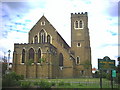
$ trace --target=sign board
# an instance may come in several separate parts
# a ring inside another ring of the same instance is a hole
[[[104,58],[102,59],[98,59],[98,69],[109,70],[113,69],[115,66],[115,60],[112,60]]]
[[[116,77],[116,70],[112,70],[112,77]]]

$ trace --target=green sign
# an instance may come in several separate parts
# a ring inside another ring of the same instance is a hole
[[[112,70],[112,77],[116,77],[116,70]]]
[[[115,66],[115,60],[110,60],[102,59],[98,59],[98,69],[100,69],[109,70],[110,68],[110,70],[114,68]]]

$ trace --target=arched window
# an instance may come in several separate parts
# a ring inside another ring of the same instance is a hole
[[[82,19],[79,23],[80,28],[83,28],[83,24]]]
[[[40,34],[39,37],[40,35],[40,40],[38,40],[42,43],[45,43],[46,37],[46,35],[44,31],[45,30],[41,30]]]
[[[80,59],[78,55],[76,58],[76,64],[79,64],[80,63]]]
[[[75,21],[75,28],[78,28],[78,21]]]
[[[81,43],[77,43],[77,47],[81,47]]]
[[[25,49],[23,49],[22,52],[22,62],[20,63],[25,63]]]
[[[38,43],[38,39],[37,34],[34,38],[34,43]]]
[[[29,50],[29,59],[34,60],[34,49],[32,48],[30,49]]]
[[[50,35],[47,35],[47,42],[50,43],[51,42],[51,38]]]
[[[64,60],[63,55],[61,52],[59,55],[59,66],[63,66],[63,58]]]
[[[42,21],[41,24],[43,27],[45,25],[45,21]]]
[[[38,53],[38,63],[40,61],[41,57],[41,50],[39,48]]]

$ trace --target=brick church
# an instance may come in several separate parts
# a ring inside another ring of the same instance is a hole
[[[57,31],[46,18],[44,15],[40,18],[40,19],[33,27],[29,32],[29,34],[28,43],[20,44],[16,43],[14,44],[13,61],[13,72],[14,70],[17,74],[24,75],[25,78],[74,78],[87,77],[91,77],[92,75],[91,55],[90,39],[89,35],[88,22],[88,17],[87,12],[83,13],[84,12],[79,13],[74,13],[76,14],[71,13],[71,48]]]

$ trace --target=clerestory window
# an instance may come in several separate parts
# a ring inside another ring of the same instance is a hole
[[[38,39],[37,34],[34,38],[34,42],[35,44],[38,43]]]
[[[46,39],[46,35],[44,30],[41,30],[39,37],[40,37],[39,40],[40,38],[39,42],[41,43],[45,43]]]
[[[47,43],[50,43],[51,41],[51,39],[50,35],[47,35]]]

